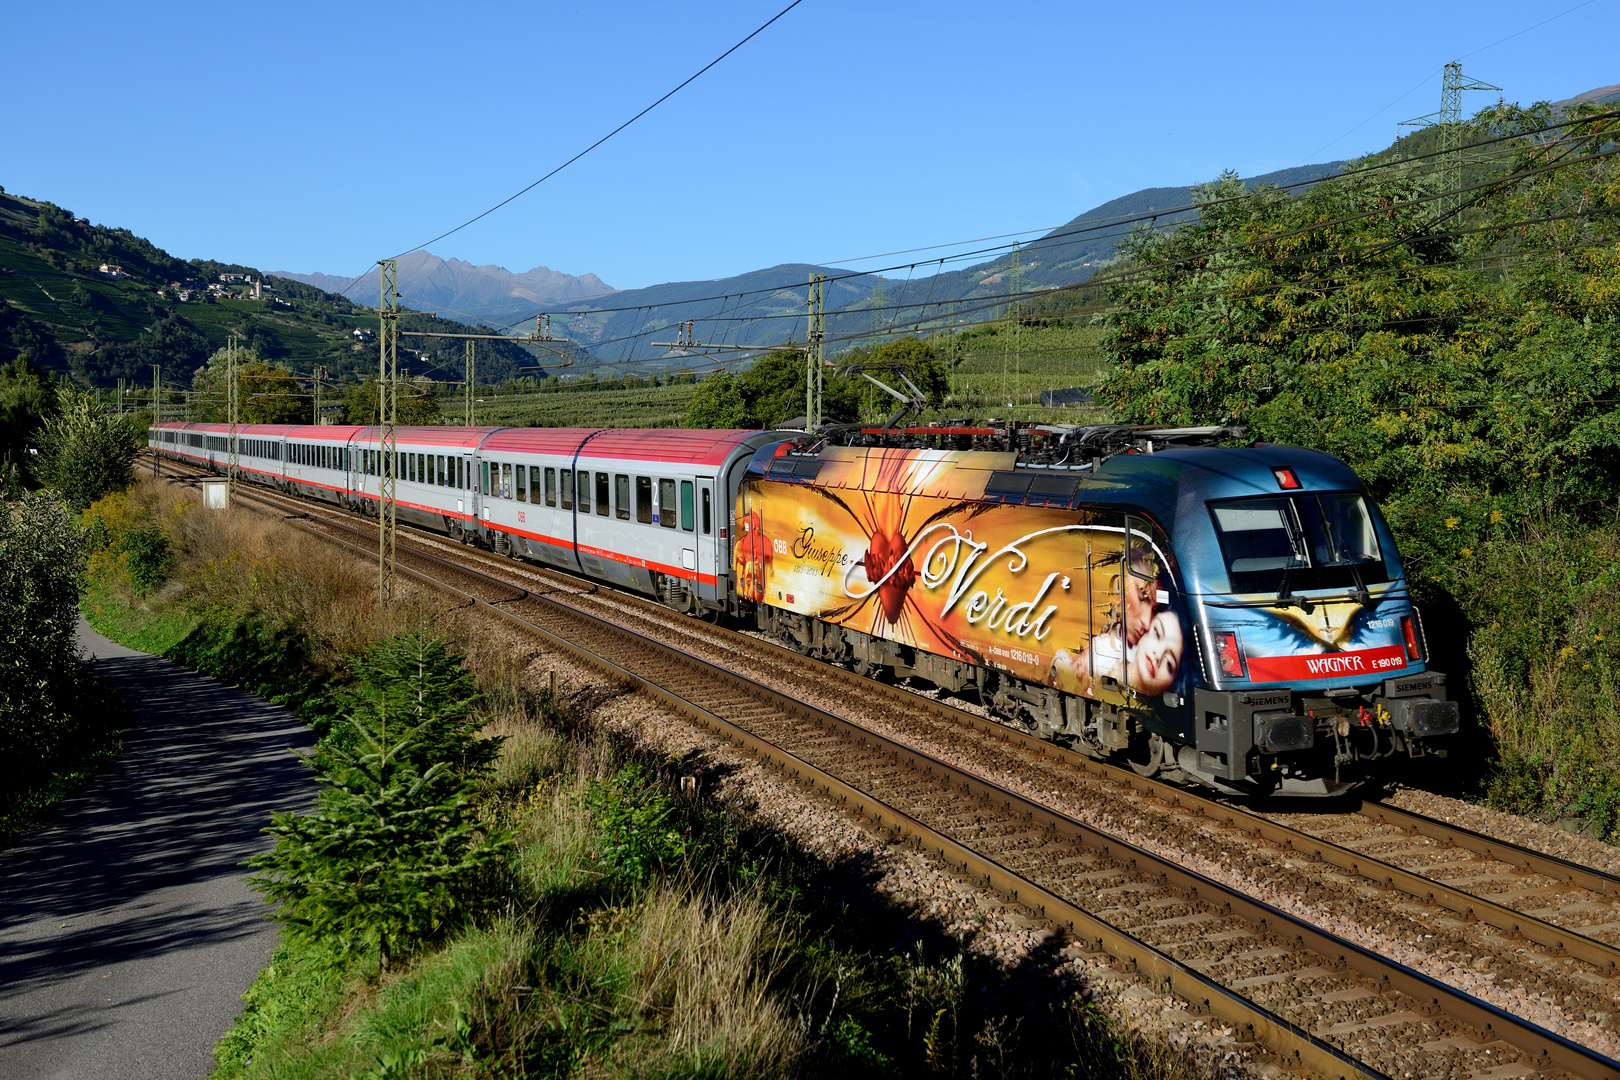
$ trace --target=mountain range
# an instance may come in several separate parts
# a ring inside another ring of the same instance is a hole
[[[1018,248],[1016,257],[1002,245],[993,257],[962,269],[940,271],[928,262],[871,273],[790,262],[721,279],[671,283],[615,292],[592,273],[576,277],[541,266],[522,274],[416,252],[399,260],[402,304],[497,326],[523,323],[542,312],[553,313],[555,330],[604,360],[660,366],[680,363],[683,352],[666,344],[687,335],[706,344],[757,346],[805,337],[806,287],[811,273],[828,275],[823,305],[830,313],[825,330],[832,338],[882,328],[901,333],[926,310],[937,318],[947,305],[982,306],[1013,290],[1015,275],[1021,288],[1067,286],[1085,281],[1115,256],[1116,244],[1142,222],[1172,223],[1193,217],[1191,186],[1145,188],[1085,211],[1062,226]],[[1246,184],[1303,185],[1338,174],[1344,160],[1284,169],[1247,179]],[[1554,103],[1555,107],[1620,101],[1620,85],[1597,88]],[[327,274],[277,274],[336,292],[350,282]],[[374,272],[346,293],[362,304],[378,291]]]
[[[533,308],[538,304],[611,294],[615,291],[593,273],[575,276],[540,265],[518,274],[496,265],[477,265],[455,258],[447,260],[420,250],[397,259],[398,283],[404,305],[423,310],[485,318],[488,313]],[[379,271],[373,270],[358,280],[317,272],[269,271],[271,276],[298,281],[332,293],[342,293],[357,303],[365,304],[380,294]]]

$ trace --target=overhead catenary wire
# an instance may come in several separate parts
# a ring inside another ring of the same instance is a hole
[[[1099,288],[1126,277],[1150,271],[1137,270],[1132,272],[1096,275],[1084,282],[1047,289],[1030,290],[996,297],[980,297],[978,306],[954,313],[952,318],[996,305],[985,301],[1031,298],[1069,290]],[[1601,152],[1566,162],[1558,162],[1535,169],[1521,170],[1504,177],[1496,177],[1480,183],[1429,195],[1398,204],[1402,208],[1412,206],[1456,193],[1483,189],[1555,169],[1580,164],[1605,156],[1609,152]],[[1598,114],[1513,132],[1473,144],[1478,146],[1530,138],[1548,132],[1612,117],[1620,114],[1613,110]],[[1397,207],[1382,207],[1377,210],[1354,215],[1348,215],[1326,222],[1320,222],[1291,232],[1275,234],[1220,249],[1224,251],[1274,242],[1307,232],[1340,224],[1373,214],[1386,212]],[[1094,231],[1109,224],[1160,217],[1184,209],[1197,209],[1218,203],[1255,197],[1250,193],[1202,204],[1190,204],[1185,208],[1159,209],[1150,214],[1124,216],[1111,222],[1090,222],[1082,229],[1071,230],[1064,235]],[[733,331],[762,320],[803,318],[799,313],[787,313],[746,317],[722,315],[706,316],[701,322],[729,322]],[[1302,182],[1288,187],[1305,186],[1365,176],[1375,169],[1399,165],[1410,166],[1415,159],[1409,159],[1403,162],[1391,162],[1325,179]],[[734,310],[742,304],[744,296],[777,293],[792,295],[796,290],[778,286],[765,289],[745,291],[711,299],[733,300]],[[653,310],[699,302],[694,300],[682,300],[638,305],[633,309],[641,313],[638,323],[646,319]],[[905,307],[920,307],[925,313],[932,304],[931,299],[920,304],[906,304],[892,305],[895,310]],[[658,327],[642,330],[638,327],[637,332],[627,336],[631,340],[656,331]],[[1467,230],[1449,234],[1443,233],[1430,233],[1430,238],[1443,238],[1448,235],[1459,235],[1480,230]],[[869,335],[857,334],[841,335],[833,340],[856,340]],[[839,278],[866,277],[883,271],[839,275]],[[925,315],[914,321],[920,331],[921,324],[940,317]],[[1390,241],[1392,246],[1408,242],[1416,235]],[[617,309],[595,309],[581,314],[603,314]],[[970,257],[973,253],[965,253],[960,256],[943,257],[938,261],[942,267],[947,258]],[[853,309],[829,312],[829,315],[849,314]],[[767,352],[778,346],[760,345],[760,352]],[[890,334],[898,323],[898,315],[890,324]],[[995,320],[979,320],[974,323],[957,325],[978,325]],[[1164,266],[1156,266],[1150,272],[1163,272]],[[1486,227],[1510,228],[1512,223]],[[646,364],[647,360],[636,360],[629,363]],[[1218,252],[1202,252],[1201,258]],[[908,264],[901,264],[891,269],[898,269]],[[1289,261],[1298,261],[1298,257],[1290,257]],[[1041,242],[1041,248],[1048,247],[1047,243]],[[621,341],[627,338],[618,338],[613,341]]]
[[[522,189],[469,219],[429,240],[400,252],[394,259],[429,246],[456,233],[509,204],[558,174],[596,149],[649,113],[706,73],[783,17],[804,1],[792,0],[783,9],[672,89],[594,142]],[[339,295],[345,294],[368,274],[369,270],[354,279]]]
[[[1075,228],[1051,232],[1024,246],[1026,250],[1046,251],[1061,246],[1054,241],[1085,236],[1117,227],[1165,219],[1255,197],[1260,193],[1251,191],[1202,202],[1193,202],[1112,217],[1071,222]],[[1443,150],[1378,163],[1354,170],[1269,188],[1278,193],[1366,178],[1369,174],[1388,169],[1410,169],[1414,164],[1443,157],[1453,151]],[[1548,132],[1620,116],[1620,110],[1610,110],[1598,114],[1542,125],[1472,142],[1463,148],[1474,152],[1483,147],[1526,139]],[[769,286],[754,290],[632,305],[621,307],[586,307],[574,314],[610,314],[715,301],[731,295],[756,296],[788,291],[792,286]],[[917,263],[899,263],[877,269],[830,275],[829,282],[868,277],[915,267]],[[942,261],[958,261],[970,258],[980,258],[1010,251],[1011,245],[999,245],[945,256]],[[779,267],[737,275],[737,278],[785,272]],[[529,314],[501,328],[510,329],[533,317]],[[570,306],[586,302],[587,296],[564,302]],[[1165,222],[1162,228],[1175,228],[1175,222]],[[1503,154],[1511,154],[1513,148],[1505,148]],[[1456,194],[1451,190],[1440,195]]]

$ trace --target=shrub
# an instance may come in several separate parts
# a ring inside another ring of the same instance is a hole
[[[109,703],[93,681],[89,667],[80,661],[76,637],[78,577],[82,561],[82,538],[73,518],[54,496],[35,491],[11,507],[0,507],[0,811],[7,819],[28,793],[52,782],[52,770],[74,766],[100,753],[108,731]]]
[[[447,654],[442,641],[413,634],[378,645],[358,666],[361,687],[350,699],[349,721],[323,740],[312,763],[323,786],[313,814],[277,814],[268,831],[277,838],[276,848],[249,861],[260,873],[250,881],[279,907],[276,917],[331,945],[337,958],[375,946],[386,971],[394,958],[442,936],[475,908],[489,880],[501,868],[512,842],[510,832],[480,823],[475,799],[500,743],[478,739],[469,711],[476,698],[458,657]]]
[[[687,841],[677,819],[677,802],[669,792],[651,784],[646,768],[636,763],[623,767],[609,779],[592,781],[583,796],[598,829],[596,849],[599,868],[637,885],[651,878],[659,870],[677,864],[686,853]]]
[[[112,416],[89,395],[66,390],[62,397],[60,413],[46,421],[42,434],[39,473],[46,484],[59,492],[73,510],[81,510],[109,493],[126,489],[134,480],[133,462],[142,444],[142,431],[133,422]]]

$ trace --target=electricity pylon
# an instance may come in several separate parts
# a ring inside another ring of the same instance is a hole
[[[1439,127],[1441,156],[1436,160],[1440,191],[1451,193],[1437,201],[1440,215],[1452,214],[1462,206],[1464,196],[1456,190],[1462,186],[1462,173],[1464,163],[1461,100],[1463,91],[1499,90],[1503,89],[1477,80],[1463,78],[1460,61],[1445,64],[1440,111],[1402,122],[1400,126],[1418,128]]]
[[[227,421],[229,426],[228,461],[229,493],[233,501],[237,486],[239,463],[238,430],[240,419],[240,408],[238,382],[238,336],[230,335],[227,351]]]
[[[806,353],[806,434],[813,433],[821,426],[824,355],[823,340],[825,335],[824,314],[824,284],[828,276],[814,272],[809,279],[809,323]]]
[[[378,453],[379,603],[391,604],[394,589],[397,524],[396,484],[397,450],[395,431],[397,416],[397,353],[398,319],[397,265],[395,260],[379,260],[381,271],[378,398],[379,449]]]
[[[153,365],[154,380],[153,401],[153,424],[154,428],[162,423],[161,388],[161,365]],[[155,478],[158,474],[159,448],[153,448],[153,474]]]
[[[465,426],[474,426],[475,411],[474,406],[475,356],[475,342],[470,339],[465,342],[465,369],[464,396]]]

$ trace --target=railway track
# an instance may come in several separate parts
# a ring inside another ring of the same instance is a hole
[[[1585,975],[1611,1001],[1615,947],[1277,821],[1093,761],[954,706],[805,659],[771,643],[702,624],[622,593],[601,594],[574,577],[474,551],[438,537],[401,532],[400,559],[411,576],[484,605],[617,680],[638,684],[680,712],[911,840],[1115,958],[1189,1004],[1246,1031],[1275,1054],[1274,1064],[1328,1076],[1507,1076],[1538,1074],[1620,1078],[1620,1064],[1184,865],[1189,860],[1128,841],[1057,807],[1105,800],[1115,812],[1149,815],[1275,861],[1325,864],[1351,883],[1366,882],[1387,907],[1392,891],[1454,916],[1464,929],[1481,924],[1541,948],[1546,969],[1567,980]],[[242,494],[368,556],[369,521],[280,493],[252,490]],[[828,711],[806,702],[829,683],[859,689],[856,708]],[[768,686],[735,669],[768,665],[784,686]],[[1510,849],[1493,841],[1498,863]]]

